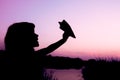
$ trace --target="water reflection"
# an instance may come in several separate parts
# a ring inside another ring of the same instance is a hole
[[[45,69],[45,75],[50,76],[48,77],[53,77],[50,79],[55,80],[84,80],[82,76],[82,74],[81,69]]]

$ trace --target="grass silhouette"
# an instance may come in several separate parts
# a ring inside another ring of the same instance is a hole
[[[111,58],[108,62],[108,60],[98,59],[91,59],[87,61],[86,62],[85,66],[82,71],[84,79],[87,80],[120,80],[120,74],[119,76],[120,70],[120,61],[116,60]]]
[[[48,73],[44,72],[43,77],[44,75],[43,80],[57,80],[57,78],[53,77],[53,72]]]

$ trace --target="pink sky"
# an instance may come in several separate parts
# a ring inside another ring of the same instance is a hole
[[[69,22],[69,23],[74,31],[77,38],[75,39],[74,39],[70,37],[68,41],[63,45],[55,51],[51,55],[77,57],[83,58],[104,57],[109,56],[116,57],[120,57],[120,4],[120,0],[58,0],[29,0],[0,0],[0,19],[1,17],[0,26],[0,49],[4,49],[4,37],[6,33],[8,26],[13,23],[18,22],[26,21],[27,22],[31,22],[35,24],[36,26],[35,30],[36,32],[39,36],[39,43],[40,45],[36,50],[47,46],[57,41],[62,38],[63,31],[59,29],[59,26],[58,21],[62,21],[64,19]]]

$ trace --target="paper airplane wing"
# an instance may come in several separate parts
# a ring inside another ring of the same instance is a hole
[[[70,36],[74,38],[76,38],[74,33],[73,32],[73,31],[68,23],[64,20],[61,22],[59,22],[60,26],[60,30],[61,29],[64,31]]]

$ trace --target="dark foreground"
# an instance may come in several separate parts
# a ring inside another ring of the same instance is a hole
[[[55,69],[82,69],[82,72],[84,80],[120,80],[120,61],[118,60],[113,59],[109,60],[110,61],[103,59],[105,60],[101,59],[91,59],[86,61],[78,58],[61,57],[54,57],[50,56],[46,56],[42,58],[40,62],[42,63],[40,64],[43,68],[42,67],[43,71],[42,69],[43,73],[44,73],[44,68]],[[58,79],[53,79],[52,76],[50,76],[46,74],[40,74],[42,75],[40,75],[42,79],[40,80],[56,80]],[[2,60],[2,56],[0,59]],[[2,72],[2,67],[1,70]],[[3,80],[5,79],[0,79]],[[6,74],[5,72],[4,74]],[[0,77],[2,77],[1,75]],[[5,77],[7,77],[6,75]],[[1,52],[2,54],[2,51]]]

